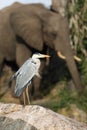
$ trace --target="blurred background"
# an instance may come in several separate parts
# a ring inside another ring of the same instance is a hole
[[[72,79],[69,72],[65,62],[62,59],[58,58],[54,50],[50,49],[49,50],[49,55],[51,55],[50,62],[49,66],[46,66],[45,70],[44,68],[43,79],[40,88],[39,93],[36,97],[33,92],[33,90],[31,87],[29,94],[30,94],[31,104],[36,104],[41,105],[48,108],[52,109],[54,111],[72,118],[84,123],[87,124],[87,1],[85,0],[68,0],[66,8],[66,13],[69,19],[70,35],[72,49],[74,49],[76,54],[83,60],[79,63],[77,63],[78,69],[80,73],[81,78],[84,85],[85,86],[83,94],[80,95],[75,89],[75,87],[72,81]],[[14,87],[15,83],[13,83],[11,90],[8,90],[7,92],[7,84],[9,80],[9,79],[16,70],[18,69],[16,65],[15,67],[13,63],[12,66],[14,66],[14,69],[13,70],[10,64],[10,67],[8,63],[6,63],[5,65],[4,63],[3,69],[1,73],[0,80],[0,102],[10,103],[14,103],[23,104],[23,97],[21,96],[20,98],[16,98],[14,94]],[[2,0],[0,0],[0,2],[1,10],[4,6],[5,5],[6,7],[6,1],[2,2]],[[51,3],[51,1],[48,2],[50,3],[46,3],[46,7],[50,7]],[[20,0],[20,2],[24,2],[22,1]]]

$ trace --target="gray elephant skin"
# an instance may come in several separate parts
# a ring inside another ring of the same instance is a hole
[[[9,7],[2,10],[1,9],[0,18],[0,65],[2,65],[4,59],[11,61],[12,60],[16,60],[17,64],[20,66],[22,65],[25,60],[31,56],[32,52],[31,50],[32,48],[41,52],[42,52],[44,47],[44,43],[48,46],[55,50],[58,54],[59,50],[66,58],[66,62],[68,66],[70,72],[75,85],[78,90],[81,90],[82,86],[78,71],[76,65],[75,61],[73,57],[73,53],[71,48],[69,36],[69,31],[68,22],[66,17],[63,17],[59,14],[50,10],[49,10],[42,5],[40,4],[28,4],[26,5],[18,3],[15,3]],[[20,44],[22,43],[21,42],[17,40],[17,37],[22,38],[25,43]]]

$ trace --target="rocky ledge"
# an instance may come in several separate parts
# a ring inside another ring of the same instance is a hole
[[[0,130],[87,130],[87,127],[84,125],[76,121],[59,114],[56,113],[51,110],[47,109],[37,105],[33,105],[25,106],[25,107],[21,105],[13,104],[6,104],[0,103]]]

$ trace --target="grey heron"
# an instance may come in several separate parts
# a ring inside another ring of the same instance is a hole
[[[32,55],[32,57],[27,60],[19,69],[12,77],[10,81],[12,81],[14,78],[16,80],[15,91],[14,89],[15,95],[19,97],[27,87],[28,86],[32,83],[31,82],[32,78],[36,75],[36,76],[40,77],[39,70],[41,63],[39,58],[44,58],[48,57],[46,58],[51,57],[49,55],[39,54],[41,53],[36,53]],[[28,100],[28,104],[30,101],[29,102],[28,92],[27,94]]]

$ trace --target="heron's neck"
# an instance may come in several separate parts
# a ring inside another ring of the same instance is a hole
[[[37,58],[32,58],[33,61],[39,70],[39,68],[41,63],[39,59]]]

